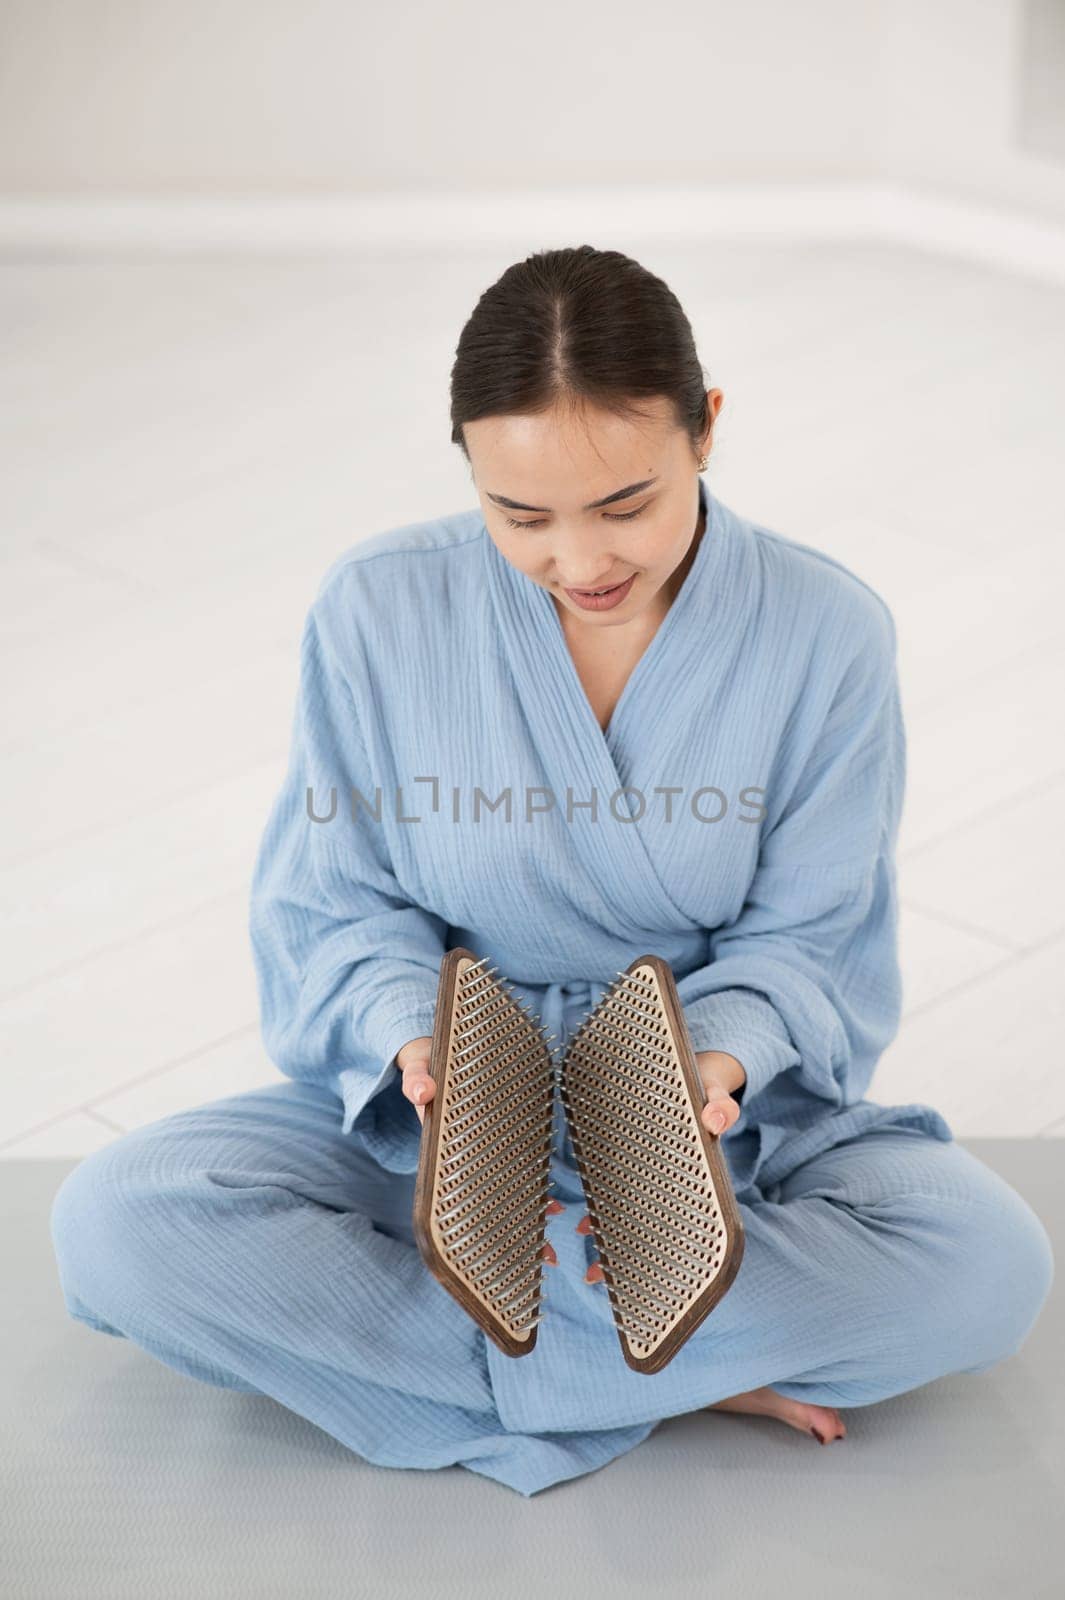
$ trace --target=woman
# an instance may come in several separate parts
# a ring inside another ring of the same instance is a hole
[[[204,1381],[273,1396],[378,1465],[430,1468],[459,1463],[526,1494],[589,1471],[638,1444],[663,1417],[706,1407],[768,1414],[827,1441],[845,1435],[838,1407],[866,1405],[956,1371],[982,1372],[1022,1345],[1048,1293],[1054,1267],[1044,1227],[1018,1193],[955,1142],[941,1114],[925,1104],[883,1107],[864,1096],[900,1016],[894,853],[905,777],[893,620],[879,596],[834,559],[744,519],[702,482],[723,392],[705,387],[688,320],[668,286],[625,255],[581,246],[516,263],[482,296],[460,337],[452,378],[452,436],[471,466],[479,507],[358,541],[327,570],[305,623],[289,770],[263,834],[252,885],[250,928],[266,1047],[285,1081],[166,1118],[83,1160],[56,1196],[52,1230],[69,1313]],[[619,971],[650,950],[670,961],[707,1095],[706,1126],[721,1137],[745,1227],[745,1260],[729,1292],[663,1371],[650,1377],[624,1364],[589,1236],[568,1133],[556,1134],[548,1309],[531,1355],[505,1357],[425,1268],[413,1241],[411,1208],[424,1109],[435,1088],[426,1070],[441,957],[457,944],[488,958],[563,1044]]]

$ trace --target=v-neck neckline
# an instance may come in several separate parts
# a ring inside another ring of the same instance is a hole
[[[623,716],[643,680],[664,648],[663,641],[677,627],[677,619],[692,602],[692,596],[699,584],[701,572],[708,562],[711,545],[715,550],[721,533],[714,516],[714,501],[701,477],[699,481],[700,513],[705,512],[705,527],[693,560],[683,583],[665,615],[629,673],[605,729],[601,725],[582,682],[551,593],[541,585],[530,582],[529,587],[535,590],[533,602],[545,633],[553,639],[554,648],[562,654],[564,672],[571,694],[581,707],[581,713],[613,756],[613,743]]]
[[[534,764],[528,770],[554,800],[565,837],[573,841],[575,869],[592,873],[599,896],[623,924],[631,919],[634,894],[670,926],[680,914],[660,879],[650,840],[658,828],[640,826],[646,801],[634,783],[653,759],[658,735],[674,740],[689,715],[705,716],[719,674],[727,669],[730,645],[748,612],[733,593],[740,550],[735,533],[744,526],[699,480],[706,520],[702,538],[681,589],[628,679],[605,731],[601,728],[570,655],[550,593],[504,558],[481,520],[488,598],[500,626],[501,667],[509,674],[515,696],[514,713],[523,720]],[[615,820],[637,825],[612,829],[595,825],[604,795]]]

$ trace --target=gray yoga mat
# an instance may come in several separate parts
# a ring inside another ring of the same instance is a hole
[[[728,1595],[731,1600],[899,1600],[1008,1600],[1065,1595],[1065,1331],[1059,1282],[1023,1350],[986,1373],[954,1376],[876,1405],[846,1410],[847,1439],[826,1448],[774,1420],[710,1412],[668,1419],[637,1449],[585,1478],[559,1484],[529,1499],[459,1467],[433,1472],[385,1470],[361,1461],[325,1433],[268,1398],[212,1388],[168,1369],[129,1342],[91,1331],[66,1316],[47,1232],[50,1201],[74,1161],[0,1162],[2,1211],[0,1589],[10,1600],[334,1600],[338,1597],[524,1600]],[[963,1141],[1034,1205],[1061,1260],[1065,1254],[1064,1144],[1032,1139]]]

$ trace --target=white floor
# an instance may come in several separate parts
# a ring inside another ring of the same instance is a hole
[[[533,244],[506,252],[311,260],[0,262],[1,392],[0,631],[6,689],[0,733],[0,1031],[0,1157],[78,1156],[171,1111],[278,1079],[260,1041],[246,922],[251,861],[286,759],[301,623],[323,570],[344,547],[382,528],[477,504],[462,457],[449,440],[447,380],[458,334],[480,291]],[[886,596],[899,624],[910,776],[899,858],[906,1015],[869,1092],[884,1104],[921,1099],[940,1108],[958,1136],[1065,1136],[1065,875],[1060,826],[1065,799],[1062,436],[1065,390],[1065,289],[883,245],[699,244],[633,252],[671,282],[690,316],[708,379],[726,392],[709,484],[733,508],[840,557]]]

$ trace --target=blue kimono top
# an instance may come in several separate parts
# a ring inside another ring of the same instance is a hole
[[[736,514],[699,482],[707,526],[683,585],[626,683],[604,733],[582,687],[551,596],[499,554],[478,508],[378,533],[348,548],[325,572],[303,628],[288,770],[265,827],[252,878],[250,929],[266,1051],[283,1074],[333,1089],[342,1101],[343,1128],[389,1170],[414,1172],[422,1130],[394,1059],[403,1043],[432,1033],[441,958],[456,945],[487,959],[557,1038],[556,1051],[633,960],[651,952],[670,962],[694,1050],[727,1050],[746,1068],[740,1117],[721,1141],[736,1191],[769,1186],[820,1151],[885,1123],[952,1138],[943,1116],[927,1105],[881,1106],[865,1098],[878,1059],[898,1030],[901,1002],[894,853],[904,789],[905,750],[892,615],[878,594],[835,559]],[[587,1393],[569,1410],[551,1371],[610,1372],[641,1395],[681,1365],[684,1350],[654,1380],[626,1368],[603,1295],[584,1294],[588,1320],[544,1318],[534,1352],[515,1359],[486,1344],[501,1419],[513,1431],[578,1430],[596,1419]],[[554,1152],[559,1197],[581,1198],[568,1134]],[[610,1454],[647,1433],[647,1426],[610,1434]],[[551,1339],[572,1342],[565,1363]]]

